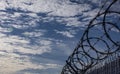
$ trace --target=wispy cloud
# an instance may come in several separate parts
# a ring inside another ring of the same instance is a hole
[[[70,45],[75,45],[74,41],[70,41],[73,39],[74,40],[75,36],[78,32],[78,28],[79,29],[87,24],[89,20],[90,19],[96,14],[98,9],[94,9],[89,3],[77,4],[73,3],[68,0],[0,0],[0,57],[0,73],[3,74],[13,74],[20,71],[31,69],[44,70],[53,68],[53,70],[57,69],[61,69],[61,63],[62,65],[64,61],[65,63],[65,59],[72,51],[72,46],[69,45],[72,44]],[[93,1],[88,0],[92,3],[97,3],[97,0],[91,0]],[[45,74],[47,74],[50,72],[45,72]],[[29,72],[25,72],[26,74],[28,73],[29,74]],[[64,40],[69,39],[68,41]],[[62,39],[62,38],[66,38],[64,39]],[[60,35],[61,37],[58,36]]]
[[[60,65],[48,63],[49,64],[41,64],[43,63],[38,64],[32,63],[29,59],[31,58],[29,57],[20,55],[13,53],[9,53],[0,51],[0,55],[3,57],[0,57],[0,73],[5,74],[13,74],[17,72],[18,71],[31,68],[32,69],[42,69],[55,68],[60,67]]]
[[[39,43],[41,45],[30,45],[30,41],[24,38],[16,36],[8,36],[4,34],[0,34],[0,43],[1,45],[0,50],[4,50],[8,52],[18,52],[23,53],[27,54],[25,53],[30,54],[41,54],[45,52],[49,52],[51,50],[51,46],[49,45],[51,45],[50,41],[41,40]],[[36,36],[35,34],[34,36]]]
[[[27,11],[31,11],[30,15],[28,15],[34,17],[34,16],[38,18],[35,14],[36,12],[36,14],[39,13],[48,13],[46,17],[42,18],[44,17],[40,18],[40,19],[48,21],[52,21],[47,19],[52,19],[52,18],[56,20],[57,20],[56,18],[57,16],[59,19],[58,18],[58,22],[59,20],[63,21],[60,23],[65,22],[66,22],[66,25],[71,26],[77,26],[75,25],[79,26],[84,25],[81,21],[78,20],[79,17],[75,18],[77,17],[73,17],[79,15],[85,16],[84,15],[83,13],[87,13],[84,11],[88,11],[91,10],[92,5],[91,7],[91,5],[86,3],[80,4],[75,4],[71,2],[68,0],[64,1],[66,0],[57,1],[59,0],[34,0],[36,1],[28,0],[18,0],[20,1],[14,0],[10,0],[12,1],[8,1],[8,5],[5,1],[1,1],[5,3],[1,5],[5,6],[1,8],[4,8],[1,10],[5,10],[7,8],[12,8],[16,10],[17,10],[17,12],[21,10],[26,12]],[[63,18],[59,18],[59,17],[65,17]],[[29,3],[32,3],[30,6]],[[87,14],[88,16],[89,18],[89,14]],[[18,16],[17,14],[14,15]],[[93,1],[95,2],[97,0]],[[91,13],[94,14],[94,12]],[[13,11],[12,9],[11,11]],[[26,4],[27,3],[29,4]]]
[[[74,37],[74,34],[70,33],[72,32],[66,31],[61,31],[55,30],[56,33],[61,34],[64,36],[71,38]]]
[[[6,34],[2,33],[0,35],[0,45],[1,43],[0,50],[0,56],[1,54],[0,61],[1,59],[0,64],[0,73],[5,74],[14,74],[14,73],[16,74],[17,71],[20,71],[26,69],[41,69],[56,68],[60,67],[60,65],[52,63],[45,63],[47,64],[43,63],[45,64],[41,63],[37,64],[36,63],[32,63],[30,60],[31,57],[27,56],[27,54],[31,54],[33,55],[47,53],[51,51],[51,44],[52,42],[47,40],[41,39],[43,40],[39,40],[37,41],[39,45],[29,45],[30,43],[30,41],[24,38],[12,35],[8,36]],[[25,54],[23,55],[19,55],[21,54]],[[20,54],[16,54],[19,53],[20,53]]]

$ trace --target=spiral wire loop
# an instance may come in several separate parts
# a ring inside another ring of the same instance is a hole
[[[97,65],[102,61],[107,59],[109,57],[118,54],[120,55],[120,10],[114,9],[115,5],[119,2],[120,2],[120,0],[112,0],[112,2],[106,3],[108,2],[107,0],[101,8],[97,15],[90,21],[81,38],[78,44],[71,55],[68,58],[66,62],[66,64],[63,68],[61,74],[84,74],[92,68]]]

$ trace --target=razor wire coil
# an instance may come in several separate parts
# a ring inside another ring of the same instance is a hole
[[[120,54],[120,22],[117,21],[120,21],[120,11],[112,10],[112,9],[116,3],[120,1],[120,0],[114,0],[104,9],[106,3],[107,5],[107,0],[101,8],[97,15],[92,19],[88,25],[88,26],[84,32],[78,44],[71,55],[69,57],[66,62],[66,65],[64,66],[62,71],[61,74],[84,74],[93,67],[98,64],[102,61],[106,59],[110,56],[116,54]],[[118,36],[116,40],[115,36]],[[114,36],[112,35],[110,34],[114,34]],[[94,33],[96,34],[93,34]]]

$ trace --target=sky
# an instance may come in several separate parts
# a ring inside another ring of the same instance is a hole
[[[0,74],[60,74],[60,73],[62,69],[65,64],[65,62],[68,57],[72,52],[83,33],[86,26],[89,22],[97,13],[98,12],[103,1],[101,0],[82,0],[78,1],[81,2],[78,4],[74,2],[72,2],[68,0],[0,0]],[[119,35],[117,38],[119,39]]]

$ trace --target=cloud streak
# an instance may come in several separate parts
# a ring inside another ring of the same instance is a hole
[[[79,29],[84,26],[88,23],[89,19],[93,18],[94,14],[96,14],[98,9],[92,9],[92,5],[85,3],[81,4],[77,4],[73,3],[68,0],[0,0],[0,50],[0,56],[1,54],[0,61],[0,73],[5,74],[16,74],[19,72],[25,73],[22,71],[30,69],[35,70],[39,70],[43,71],[44,70],[50,69],[52,68],[53,70],[57,69],[61,70],[61,64],[66,61],[63,59],[67,57],[66,56],[70,55],[72,46],[69,45],[75,45],[74,41],[72,40],[76,40],[76,36],[80,30]],[[45,72],[43,73],[47,74],[50,72]],[[94,0],[93,4],[94,2],[97,0]]]
[[[5,74],[16,74],[16,72],[22,70],[31,68],[34,69],[42,69],[55,68],[60,67],[60,65],[54,64],[49,64],[51,63],[45,64],[41,64],[43,63],[37,64],[33,63],[28,59],[30,58],[26,56],[22,56],[14,53],[10,53],[2,52],[0,50],[0,55],[3,57],[0,57],[0,73]]]

